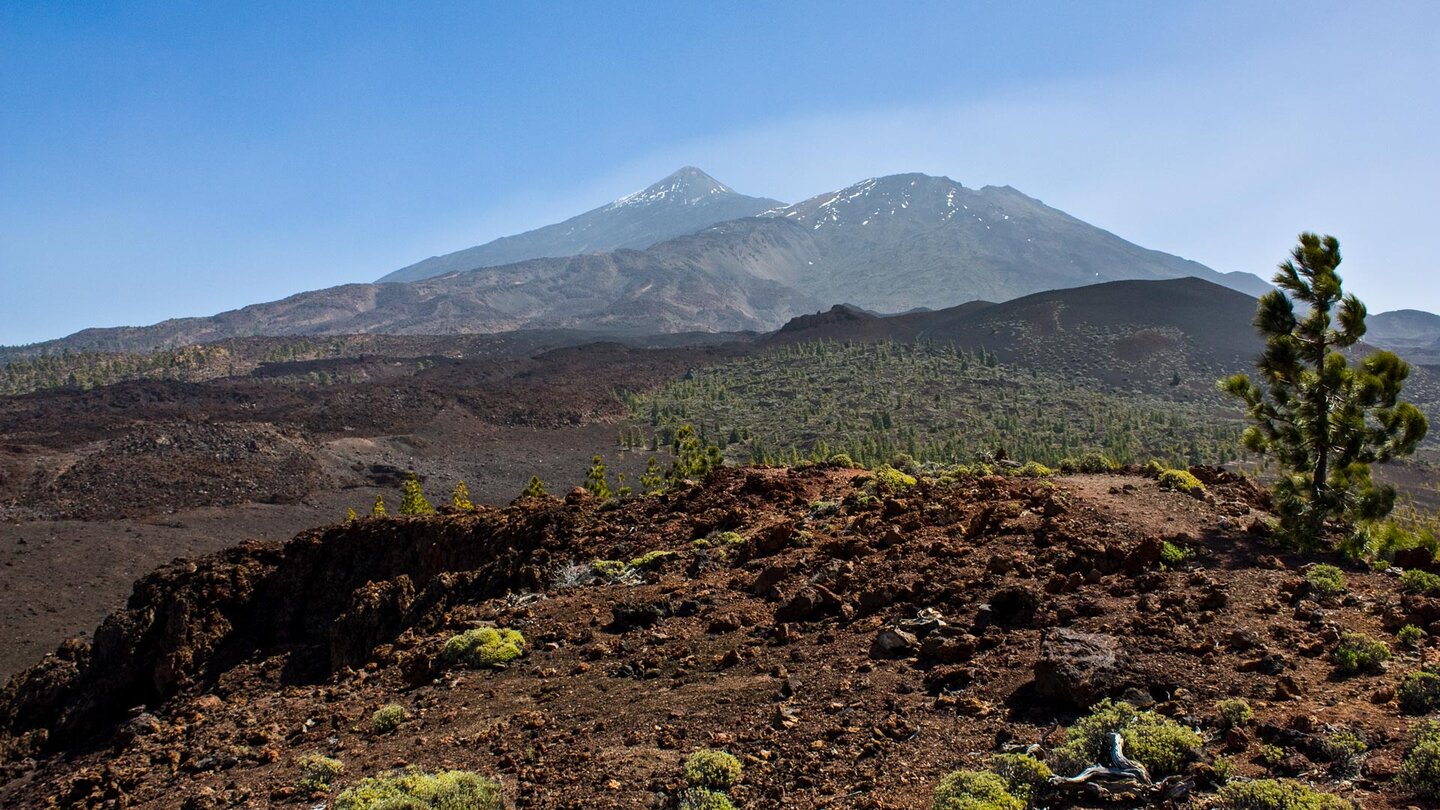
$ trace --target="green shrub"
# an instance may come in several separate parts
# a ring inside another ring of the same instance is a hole
[[[1195,496],[1204,494],[1205,490],[1203,483],[1188,471],[1175,469],[1166,469],[1157,476],[1160,488],[1172,490]]]
[[[499,783],[473,772],[455,770],[427,773],[414,769],[366,779],[339,794],[334,803],[334,810],[500,810],[504,805]]]
[[[526,643],[522,634],[517,630],[484,627],[468,630],[450,638],[442,648],[441,659],[448,665],[460,664],[473,668],[499,667],[521,656]]]
[[[1287,757],[1287,755],[1284,749],[1275,745],[1267,744],[1261,746],[1259,754],[1259,762],[1268,769],[1273,770],[1283,763]]]
[[[1131,704],[1106,699],[1092,707],[1091,714],[1077,721],[1067,732],[1067,741],[1055,751],[1051,766],[1061,775],[1075,775],[1089,765],[1110,761],[1110,733],[1119,733],[1124,741],[1126,754],[1145,765],[1155,777],[1176,773],[1200,748],[1204,740],[1199,733],[1153,712],[1136,710]]]
[[[1240,699],[1226,699],[1218,701],[1215,705],[1216,709],[1224,726],[1228,728],[1239,728],[1248,725],[1254,716],[1253,710],[1246,700]]]
[[[328,790],[335,779],[343,773],[344,767],[340,760],[318,754],[304,755],[296,761],[300,774],[295,786],[300,792],[309,793]]]
[[[1407,675],[1398,692],[1398,702],[1403,712],[1416,715],[1427,714],[1440,708],[1440,673],[1430,666]]]
[[[1015,471],[1015,475],[1022,477],[1042,478],[1056,475],[1054,470],[1038,462],[1030,461],[1020,467]]]
[[[1142,468],[1142,474],[1147,477],[1154,479],[1158,479],[1167,469],[1162,463],[1155,459],[1149,459]]]
[[[1346,593],[1347,585],[1342,571],[1335,566],[1327,564],[1318,564],[1310,567],[1306,574],[1306,580],[1315,596],[1321,600],[1333,599]]]
[[[1108,473],[1115,472],[1121,469],[1121,465],[1117,462],[1099,452],[1089,452],[1078,458],[1065,458],[1059,464],[1059,469],[1066,473]]]
[[[409,716],[405,708],[397,704],[387,704],[373,713],[371,719],[371,726],[373,731],[383,734],[395,731]]]
[[[1169,541],[1163,541],[1160,556],[1161,564],[1167,568],[1174,569],[1180,566],[1194,554],[1190,550],[1177,545]]]
[[[1422,643],[1427,634],[1424,630],[1417,626],[1412,624],[1408,624],[1400,628],[1396,635],[1398,643],[1407,648],[1412,649],[1418,648]]]
[[[1382,671],[1384,663],[1390,659],[1391,655],[1389,648],[1385,643],[1359,633],[1347,633],[1342,636],[1332,657],[1339,673],[1343,676],[1349,676]]]
[[[1324,742],[1324,751],[1338,773],[1345,776],[1352,776],[1358,773],[1362,757],[1368,750],[1367,744],[1358,736],[1352,732],[1344,731],[1329,735]]]
[[[1407,750],[1401,765],[1398,781],[1408,791],[1425,798],[1440,799],[1440,721],[1423,721],[1414,727],[1411,743]]]
[[[888,465],[883,465],[874,471],[873,475],[880,489],[892,493],[899,493],[915,486],[918,482],[914,476],[907,474]]]
[[[740,781],[743,771],[742,765],[737,758],[727,752],[713,749],[702,749],[694,752],[687,758],[684,764],[683,774],[687,783],[692,787],[726,791]]]
[[[675,552],[663,550],[654,550],[634,559],[629,562],[629,567],[633,569],[651,570],[660,568],[665,562],[677,556]]]
[[[679,795],[678,810],[734,810],[734,805],[725,793],[705,788],[691,788],[684,791]]]
[[[1005,781],[1010,792],[1023,801],[1029,802],[1038,787],[1046,784],[1053,774],[1049,766],[1032,756],[1023,754],[1000,754],[992,758],[991,770]]]
[[[1222,787],[1217,795],[1221,807],[1233,810],[1353,810],[1351,803],[1330,794],[1318,792],[1301,783],[1290,780],[1263,779],[1244,782],[1232,782]]]
[[[1405,592],[1430,596],[1440,596],[1440,576],[1420,569],[1410,569],[1403,572],[1400,578],[1401,587]]]
[[[960,770],[951,773],[944,777],[935,789],[933,810],[1024,810],[1025,802],[1008,791],[1005,780],[997,774],[987,771]]]
[[[846,453],[836,453],[829,458],[828,463],[833,466],[848,468],[856,468],[860,466]]]
[[[1388,519],[1381,521],[1370,521],[1361,525],[1342,548],[1351,556],[1374,560],[1393,561],[1398,552],[1419,548],[1426,549],[1433,560],[1440,551],[1440,538],[1436,537],[1433,528],[1411,529],[1394,520]]]

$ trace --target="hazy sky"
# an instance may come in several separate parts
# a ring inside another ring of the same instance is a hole
[[[1333,233],[1343,242],[1346,283],[1376,311],[1406,307],[1440,311],[1440,269],[1423,239],[1436,220],[1440,141],[1440,3],[1071,2],[1037,3],[493,3],[31,2],[0,3],[0,343],[31,342],[94,326],[133,325],[214,312],[319,287],[374,278],[416,260],[564,218],[639,188],[684,164],[695,164],[743,192],[793,201],[879,174],[913,170],[948,175],[970,186],[1008,184],[1144,246],[1267,277],[1303,228]]]

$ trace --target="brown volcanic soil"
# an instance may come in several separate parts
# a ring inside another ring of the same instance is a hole
[[[625,470],[635,481],[648,456],[617,453],[615,421],[624,414],[616,389],[647,387],[730,355],[736,348],[633,349],[604,343],[528,354],[502,352],[471,359],[434,355],[418,373],[416,358],[375,356],[265,365],[249,376],[194,383],[151,381],[124,383],[88,391],[57,390],[0,399],[0,638],[0,678],[12,674],[70,635],[88,630],[123,602],[133,580],[174,557],[205,554],[248,539],[285,540],[304,528],[338,519],[351,507],[365,514],[379,493],[396,506],[404,471],[415,469],[432,499],[444,503],[456,481],[465,480],[475,502],[507,503],[535,473],[561,490],[582,480],[591,455],[604,452],[613,470]],[[368,381],[327,386],[276,384],[274,376],[364,364]]]
[[[1113,687],[1208,732],[1207,757],[1226,751],[1211,708],[1218,697],[1245,697],[1257,708],[1257,723],[1228,744],[1239,774],[1259,775],[1254,759],[1262,741],[1283,741],[1316,757],[1293,760],[1319,783],[1371,809],[1410,805],[1391,785],[1407,727],[1388,690],[1436,649],[1398,656],[1387,674],[1336,680],[1326,656],[1341,628],[1383,637],[1404,622],[1440,619],[1440,602],[1400,596],[1393,576],[1349,570],[1350,596],[1327,606],[1306,600],[1299,569],[1312,559],[1267,549],[1248,527],[1263,499],[1248,483],[1199,469],[1211,482],[1209,503],[1157,489],[1147,478],[1077,475],[1054,483],[990,477],[867,504],[855,500],[856,470],[724,469],[703,485],[617,504],[583,498],[428,518],[373,519],[306,532],[284,546],[253,544],[161,570],[138,584],[128,610],[109,618],[94,647],[75,643],[13,682],[3,696],[4,806],[149,807],[310,806],[325,797],[295,794],[296,756],[319,752],[346,762],[339,788],[370,774],[406,764],[474,769],[500,778],[516,807],[663,807],[676,789],[681,757],[703,745],[728,748],[747,763],[735,797],[749,807],[925,807],[940,775],[958,766],[982,766],[1001,746],[1039,741],[1052,722],[1072,720],[1075,708],[1041,697],[1031,684],[1043,637],[1061,627],[1115,636],[1128,661]],[[530,645],[525,659],[501,672],[444,669],[434,656],[450,633],[485,622],[522,629]],[[639,583],[556,587],[569,562],[633,557],[656,548],[678,556]],[[1313,734],[1340,727],[1353,729],[1372,745],[1360,779],[1329,777]],[[929,607],[948,623],[899,658],[871,657],[872,640]],[[391,736],[369,731],[369,714],[391,701],[405,706],[412,717]],[[1156,566],[1160,537],[1183,542],[1198,553],[1181,571]],[[728,529],[750,539],[727,559],[691,541]],[[812,503],[844,502],[834,515]]]

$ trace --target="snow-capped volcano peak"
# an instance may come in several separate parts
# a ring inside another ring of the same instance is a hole
[[[628,206],[662,203],[673,205],[697,205],[715,197],[734,194],[734,190],[694,166],[685,166],[645,189],[623,196],[606,207],[611,209]]]
[[[794,205],[773,210],[767,214],[804,223],[817,230],[834,225],[868,226],[888,218],[943,221],[966,209],[967,200],[978,193],[947,177],[938,177],[915,173],[871,178],[837,191],[817,196]]]

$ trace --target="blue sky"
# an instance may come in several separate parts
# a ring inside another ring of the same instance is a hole
[[[913,170],[948,175],[968,185],[1008,184],[1141,244],[1232,270],[1268,275],[1303,228],[1335,233],[1346,251],[1346,282],[1376,311],[1405,307],[1440,310],[1440,275],[1424,240],[1436,216],[1440,58],[1428,39],[1440,26],[1440,4],[1063,2],[1047,3],[279,3],[11,2],[0,5],[0,345],[57,337],[87,326],[131,325],[214,312],[332,284],[370,280],[413,261],[563,218],[648,184],[683,164],[696,164],[741,191],[793,201],[878,174]]]

